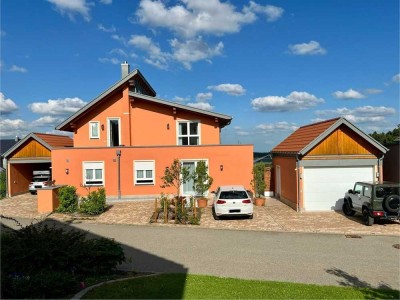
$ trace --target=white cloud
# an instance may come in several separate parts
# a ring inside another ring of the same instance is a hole
[[[118,59],[114,57],[110,58],[99,58],[98,60],[102,63],[110,63],[116,65],[121,63],[122,62]]]
[[[27,72],[27,69],[25,68],[14,65],[13,64],[9,70],[10,72],[14,72],[25,73]]]
[[[3,114],[9,114],[14,111],[18,110],[18,106],[14,103],[14,101],[8,98],[7,100],[2,92],[0,92],[0,113]]]
[[[395,75],[392,77],[392,82],[400,83],[400,73]]]
[[[190,97],[183,97],[175,96],[173,99],[173,101],[181,103],[184,103],[190,100]]]
[[[286,131],[290,130],[293,131],[299,128],[296,124],[292,123],[289,123],[285,121],[281,121],[283,122],[272,123],[268,123],[260,124],[256,126],[256,129],[260,130],[265,133],[269,133],[274,132],[278,130],[282,131]]]
[[[282,8],[270,5],[267,5],[263,6],[256,3],[252,1],[249,2],[250,6],[247,8],[251,11],[258,13],[264,14],[266,17],[268,22],[273,22],[279,19],[282,15],[284,11]]]
[[[176,39],[171,40],[170,44],[172,48],[172,55],[175,60],[183,64],[186,69],[190,70],[192,63],[202,60],[210,61],[212,57],[221,55],[224,47],[223,43],[219,42],[215,47],[211,47],[199,37],[199,38],[192,40],[187,40],[184,42],[180,42]]]
[[[154,66],[161,69],[168,69],[168,62],[170,55],[161,51],[160,47],[152,41],[152,39],[146,36],[142,35],[132,35],[128,43],[128,44],[133,46],[141,50],[147,52],[148,56],[145,60],[145,62]]]
[[[196,101],[199,102],[205,102],[211,100],[213,95],[211,92],[206,92],[208,93],[198,93],[196,96]]]
[[[267,112],[277,112],[293,111],[305,109],[316,106],[320,103],[324,103],[324,99],[318,98],[314,95],[310,94],[306,92],[300,92],[294,91],[285,97],[279,96],[269,96],[256,98],[251,101],[251,104],[254,110],[258,111]]]
[[[247,136],[251,135],[251,133],[243,130],[240,130],[236,131],[236,134],[240,136]]]
[[[32,112],[40,114],[53,115],[68,115],[74,113],[81,108],[86,104],[83,100],[77,97],[70,98],[60,99],[54,100],[50,99],[46,102],[36,102],[28,105]]]
[[[367,94],[379,94],[383,92],[381,89],[377,89],[369,88],[370,89],[366,89],[364,92]]]
[[[115,32],[116,32],[116,29],[113,24],[112,26],[108,28],[102,25],[103,24],[98,24],[98,29],[104,32],[110,33]]]
[[[376,107],[370,106],[361,106],[363,107],[358,107],[351,109],[344,107],[331,110],[322,110],[316,111],[316,115],[331,118],[340,116],[345,118],[351,122],[356,123],[381,123],[385,121],[387,117],[396,115],[396,109],[390,107],[380,106]]]
[[[222,84],[215,86],[209,86],[206,88],[211,89],[217,91],[224,92],[230,95],[239,96],[244,95],[246,91],[240,84],[236,84],[224,83],[226,84]]]
[[[112,4],[112,1],[114,0],[100,0],[101,3],[107,5]]]
[[[213,110],[214,107],[209,104],[210,103],[204,102],[197,102],[195,103],[189,103],[187,104],[188,106],[204,110],[209,111]]]
[[[126,39],[123,37],[119,35],[115,34],[114,34],[110,37],[113,39],[117,41],[126,46],[127,44]]]
[[[49,2],[53,4],[55,8],[60,14],[65,15],[67,15],[73,22],[75,19],[75,14],[80,14],[86,21],[90,21],[90,7],[88,6],[92,5],[85,0],[46,0]]]
[[[323,55],[327,53],[326,49],[322,48],[319,43],[320,42],[313,41],[308,42],[310,43],[302,43],[293,45],[289,45],[289,53],[293,54],[294,55]]]
[[[43,116],[36,120],[34,120],[31,124],[32,126],[37,127],[49,127],[49,126],[53,127],[62,122],[65,119],[52,116]]]
[[[117,48],[112,49],[109,53],[110,54],[114,54],[125,57],[128,57],[128,55],[123,49]]]
[[[18,119],[0,119],[0,137],[3,138],[7,137],[9,138],[13,138],[18,135],[20,137],[27,134],[27,132],[29,129],[27,130],[28,127],[24,120]]]
[[[347,100],[352,99],[358,99],[365,98],[365,95],[364,95],[357,91],[352,89],[350,89],[344,92],[340,91],[337,91],[332,94],[335,98]]]

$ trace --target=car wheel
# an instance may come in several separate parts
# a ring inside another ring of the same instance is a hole
[[[253,214],[249,216],[249,219],[253,219]]]
[[[348,202],[347,201],[343,203],[342,209],[343,213],[347,216],[354,216],[355,212],[350,206]]]
[[[383,201],[383,208],[388,212],[397,214],[399,212],[400,202],[400,197],[397,195],[389,195],[385,197]]]
[[[220,220],[220,217],[216,215],[214,207],[212,209],[213,216],[215,220]]]
[[[374,222],[374,218],[369,215],[368,209],[363,209],[362,214],[364,222],[364,224],[368,226],[372,226]]]

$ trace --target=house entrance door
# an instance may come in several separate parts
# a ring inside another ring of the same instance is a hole
[[[190,180],[183,184],[183,188],[182,195],[185,196],[195,195],[194,184],[194,183],[193,179],[190,179]],[[196,164],[196,162],[194,161],[186,161],[182,163],[182,167],[186,168],[189,170],[190,174],[193,174],[195,170]]]

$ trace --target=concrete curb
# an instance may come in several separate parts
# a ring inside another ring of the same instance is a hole
[[[116,282],[118,282],[133,279],[142,278],[146,277],[157,276],[161,274],[162,273],[155,273],[153,274],[144,275],[138,276],[134,276],[123,278],[116,279],[103,282],[90,286],[82,290],[76,294],[70,299],[72,300],[79,300],[88,292],[100,286]]]

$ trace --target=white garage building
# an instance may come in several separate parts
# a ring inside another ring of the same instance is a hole
[[[344,118],[337,118],[300,127],[293,133],[272,150],[275,181],[275,194],[282,201],[298,211],[319,211],[340,210],[343,202],[343,197],[346,191],[352,188],[355,181],[371,181],[382,180],[382,159],[388,149],[366,134]]]

